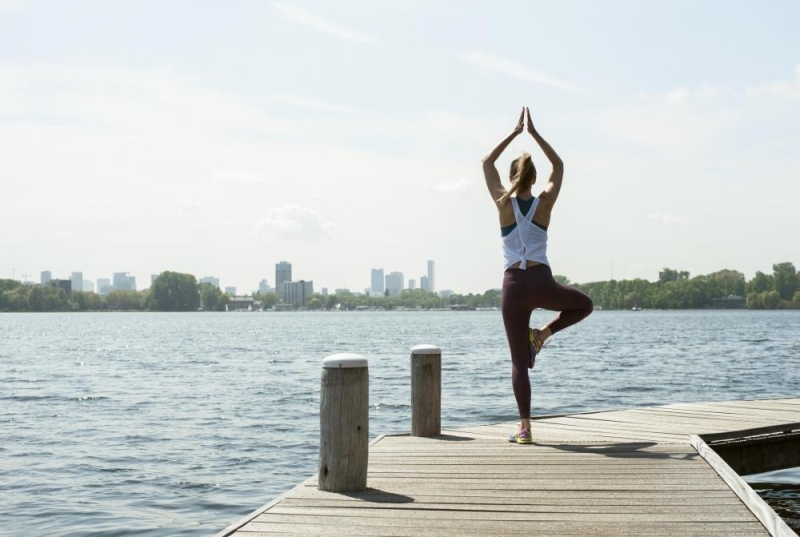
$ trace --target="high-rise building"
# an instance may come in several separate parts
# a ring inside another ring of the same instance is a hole
[[[384,271],[381,267],[380,269],[371,269],[371,283],[370,292],[373,294],[378,294],[382,295],[384,292]]]
[[[71,277],[71,287],[73,292],[77,291],[79,292],[83,290],[83,276],[82,272],[72,272]]]
[[[210,277],[212,276],[207,276],[202,278],[201,278],[198,283],[207,283],[212,285],[219,289],[220,288],[219,279],[220,278]]]
[[[51,271],[42,271],[41,274],[41,279],[40,283],[44,285],[45,284],[46,284],[52,280],[52,275]]]
[[[429,291],[434,293],[436,292],[435,277],[435,264],[434,260],[427,260],[427,275],[428,279]]]
[[[408,289],[411,290],[415,290],[416,288],[416,280],[412,279],[409,279],[408,282]]]
[[[261,294],[265,294],[273,291],[273,289],[269,286],[268,281],[267,279],[262,279],[259,283],[259,293]]]
[[[130,274],[126,272],[113,273],[113,290],[118,291],[136,291],[136,286],[135,277],[130,276]]]
[[[290,281],[283,282],[277,289],[283,303],[301,307],[305,306],[313,293],[313,281],[301,281],[296,282]]]
[[[83,280],[82,290],[85,292],[93,293],[94,291],[94,285],[92,281],[90,280]]]
[[[67,294],[71,293],[72,289],[72,280],[51,279],[47,285],[54,287],[58,289],[63,289]]]
[[[236,287],[234,286],[226,286],[225,289],[225,294],[229,295],[230,296],[236,296]]]
[[[385,287],[388,291],[390,296],[397,296],[401,293],[404,288],[404,278],[403,273],[399,272],[392,272],[385,276]]]
[[[424,275],[420,277],[420,287],[422,290],[430,292],[430,287],[429,280],[427,276]]]
[[[285,261],[281,261],[275,265],[275,281],[276,289],[279,289],[283,283],[292,281],[292,267],[291,263]]]
[[[102,296],[106,295],[114,289],[111,284],[111,280],[107,278],[97,278],[97,293]]]

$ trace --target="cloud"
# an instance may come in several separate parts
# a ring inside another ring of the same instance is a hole
[[[17,14],[23,12],[24,10],[30,2],[30,0],[0,0],[0,14]]]
[[[534,70],[522,65],[515,61],[510,59],[492,55],[478,51],[474,51],[467,54],[462,55],[461,59],[485,69],[501,73],[511,77],[553,87],[574,93],[581,93],[583,90],[569,83],[551,75]]]
[[[732,88],[712,86],[705,84],[693,90],[688,90],[684,87],[680,86],[668,91],[664,96],[655,96],[655,100],[660,100],[671,105],[684,104],[692,101],[705,100],[703,101],[714,100],[719,100],[726,97],[736,96],[737,91]],[[639,98],[643,100],[652,99],[654,98],[643,94]]]
[[[684,223],[686,221],[686,217],[669,213],[662,213],[656,212],[648,215],[646,219],[669,225],[675,225]]]
[[[343,40],[372,45],[379,45],[378,41],[368,36],[348,30],[326,20],[302,8],[278,2],[272,2],[273,7],[291,19],[297,22],[311,27],[323,33]]]
[[[274,102],[330,112],[358,115],[368,115],[367,113],[356,108],[333,104],[318,100],[305,98],[294,95],[273,95],[268,98]]]
[[[773,81],[761,84],[757,86],[747,88],[746,92],[748,96],[758,97],[762,96],[786,98],[791,99],[800,99],[800,64],[795,65],[794,79],[789,81]]]
[[[17,124],[26,123],[38,128],[47,125],[62,128],[90,130],[112,130],[115,138],[124,133],[146,142],[167,141],[172,144],[187,140],[187,146],[197,143],[187,138],[207,137],[220,138],[241,137],[244,133],[279,134],[285,131],[286,126],[267,116],[264,110],[235,93],[201,85],[191,78],[178,76],[167,70],[99,69],[77,65],[70,66],[62,65],[21,66],[0,63],[0,114],[11,113]]]
[[[329,237],[329,230],[330,224],[322,223],[318,216],[309,208],[296,204],[291,204],[271,209],[267,212],[266,217],[256,223],[256,228],[260,235],[268,239],[275,239],[287,241],[318,242]]]
[[[177,204],[184,209],[199,209],[204,207],[204,203],[196,199],[191,198],[181,197],[176,200]]]
[[[255,172],[236,170],[216,170],[212,176],[212,180],[216,182],[243,184],[260,184],[264,182],[264,177],[260,174]]]
[[[449,194],[466,192],[469,189],[470,183],[467,179],[460,179],[447,183],[439,183],[431,186],[430,188],[434,191],[440,193]]]

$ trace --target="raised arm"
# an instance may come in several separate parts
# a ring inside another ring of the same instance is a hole
[[[552,172],[548,181],[539,197],[540,199],[552,208],[558,196],[562,184],[564,168],[563,162],[553,148],[542,137],[534,127],[530,115],[529,109],[526,108],[527,116],[527,129],[538,144],[552,165]]]
[[[519,120],[513,131],[493,148],[482,160],[483,166],[483,170],[487,187],[492,197],[495,202],[505,194],[506,190],[503,186],[498,172],[495,166],[495,162],[515,137],[523,131],[524,127],[524,119],[525,109],[523,108],[521,112]]]

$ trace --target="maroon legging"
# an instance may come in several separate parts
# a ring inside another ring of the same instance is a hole
[[[512,384],[521,419],[530,419],[531,389],[528,371],[530,356],[528,334],[531,312],[537,308],[560,312],[547,325],[553,334],[582,320],[593,311],[593,304],[590,297],[577,289],[557,283],[553,278],[550,266],[539,264],[526,269],[512,268],[505,271],[502,290],[502,314],[512,359]]]

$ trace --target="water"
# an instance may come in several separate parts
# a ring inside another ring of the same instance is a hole
[[[753,474],[742,477],[772,508],[795,532],[800,532],[800,467],[796,467],[757,474]]]
[[[168,314],[148,313],[0,314],[0,516],[0,536],[11,535],[210,535],[316,472],[320,364],[325,355],[354,351],[370,358],[370,436],[410,430],[409,348],[429,342],[443,347],[443,427],[454,427],[516,419],[510,383],[510,363],[499,312],[210,313]],[[800,377],[800,312],[699,311],[689,312],[600,312],[553,338],[534,369],[534,413],[543,414],[697,401],[798,396]],[[534,325],[549,319],[547,312],[534,312]]]

